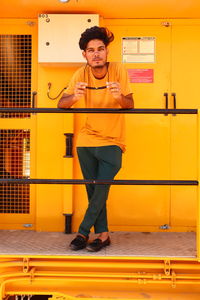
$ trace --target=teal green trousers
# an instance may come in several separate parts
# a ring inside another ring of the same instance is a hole
[[[77,151],[82,172],[84,179],[113,180],[115,176],[121,168],[122,155],[122,151],[120,147],[113,145],[109,146],[93,147],[77,147]],[[107,232],[108,230],[106,203],[108,196],[110,185],[101,185],[87,184],[86,187],[88,199],[88,207],[82,222],[80,225],[78,232],[84,235],[84,236],[88,236],[93,225],[95,233]]]

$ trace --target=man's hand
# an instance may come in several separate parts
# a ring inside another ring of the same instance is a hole
[[[113,97],[113,98],[118,100],[122,98],[121,87],[120,88],[120,83],[116,82],[108,82],[106,83],[107,87],[111,93]]]
[[[75,85],[74,92],[74,98],[77,100],[79,100],[85,95],[87,83],[83,82],[79,82]]]
[[[126,108],[130,109],[134,108],[134,104],[132,94],[129,94],[125,96],[122,94],[121,89],[120,83],[116,82],[107,82],[106,84],[114,99],[119,103],[121,107],[125,109]]]
[[[87,83],[81,82],[80,82],[76,84],[74,88],[74,94],[68,95],[70,94],[63,93],[63,94],[58,103],[58,108],[70,108],[72,106],[85,95],[85,94]]]

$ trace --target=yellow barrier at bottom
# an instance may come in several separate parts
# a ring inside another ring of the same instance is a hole
[[[65,295],[55,295],[52,297],[48,299],[51,300],[77,300],[77,297],[73,297]],[[116,299],[119,300],[127,300],[127,298],[112,298],[116,300]],[[133,299],[133,298],[129,300],[141,300],[141,298],[135,298]],[[88,298],[84,297],[85,300],[89,300],[94,299],[94,298]],[[102,298],[97,298],[95,297],[95,300],[102,300]],[[103,298],[105,300],[105,299],[112,300],[111,298]],[[151,298],[151,300],[157,300],[152,298]]]
[[[159,259],[149,259],[145,258],[141,259],[126,257],[112,257],[90,256],[84,257],[78,256],[54,257],[50,256],[40,257],[17,257],[10,256],[0,258],[0,300],[16,295],[34,295],[51,295],[54,300],[97,299],[116,299],[120,300],[125,299],[137,300],[141,299],[162,300],[200,300],[200,265],[195,259],[181,260],[173,259],[169,260]]]

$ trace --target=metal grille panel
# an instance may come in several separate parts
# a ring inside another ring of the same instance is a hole
[[[32,35],[0,35],[0,107],[31,107],[31,68],[32,46]],[[2,118],[29,118],[31,113],[1,113],[0,116]]]
[[[15,130],[7,129],[5,130],[0,130],[0,172],[1,178],[30,178],[30,130]],[[24,184],[20,185],[16,184],[0,184],[0,213],[29,213],[30,209],[30,186]]]

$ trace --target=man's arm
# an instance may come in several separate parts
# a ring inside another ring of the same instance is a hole
[[[83,82],[78,82],[75,86],[74,90],[74,94],[70,95],[64,92],[58,103],[57,107],[60,108],[70,108],[72,106],[85,95],[86,88],[87,84]]]
[[[134,108],[134,102],[132,94],[129,94],[125,96],[122,93],[118,99],[116,99],[119,103],[121,106],[121,107],[125,109],[125,108],[132,109]]]
[[[129,109],[134,108],[134,102],[132,94],[130,94],[126,95],[126,96],[121,93],[121,90],[120,83],[116,82],[108,82],[107,85],[107,87],[111,93],[114,99],[119,103],[122,108],[127,108]]]
[[[71,95],[64,93],[63,94],[59,101],[57,105],[58,108],[69,108],[79,100],[75,98],[74,94]]]

